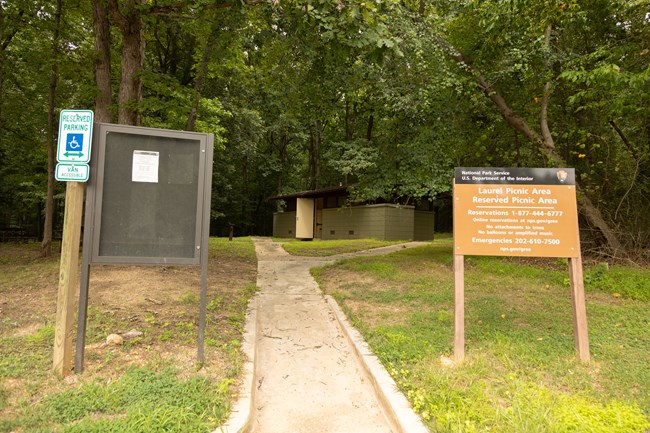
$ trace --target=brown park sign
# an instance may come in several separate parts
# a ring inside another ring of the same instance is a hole
[[[577,215],[575,170],[567,168],[552,169],[540,168],[455,168],[454,197],[454,356],[457,361],[462,361],[465,355],[464,306],[464,255],[555,257],[567,257],[573,310],[575,348],[581,361],[586,362],[590,361],[587,321]]]
[[[578,257],[580,253],[576,198],[575,173],[573,168],[455,168],[454,200],[454,253],[464,255],[520,256],[547,257]]]

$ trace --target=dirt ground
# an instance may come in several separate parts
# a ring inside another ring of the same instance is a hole
[[[196,267],[154,266],[91,266],[84,377],[115,378],[128,367],[154,364],[167,365],[171,363],[184,375],[196,373],[200,283],[200,269]],[[57,299],[59,263],[58,257],[41,260],[37,246],[0,244],[0,341],[20,343],[25,338],[29,339],[46,329],[53,336]],[[248,299],[255,290],[256,264],[254,257],[233,258],[211,250],[209,265],[205,351],[206,362],[202,370],[203,374],[217,378],[231,376],[233,365],[238,362],[237,342],[241,336]],[[52,359],[51,344],[47,343],[36,366],[45,386],[61,386],[48,377]],[[25,377],[0,377],[6,392],[10,395],[9,404],[23,397],[21,390],[30,379]],[[129,340],[118,346],[106,344],[108,334],[123,334],[134,329],[143,333],[141,337]],[[4,347],[0,353],[17,353],[22,349]],[[69,386],[79,379],[73,374],[65,381]],[[40,396],[48,391],[42,390]]]

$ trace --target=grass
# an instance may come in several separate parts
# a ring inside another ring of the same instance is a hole
[[[256,254],[254,245],[249,237],[233,238],[232,242],[225,238],[219,238],[213,237],[209,239],[209,246],[210,250],[209,258],[217,260],[221,258],[238,259],[250,261],[256,261]]]
[[[336,298],[369,343],[432,432],[472,432],[645,433],[650,427],[650,319],[649,290],[650,270],[597,263],[585,268],[589,333],[592,362],[584,364],[577,360],[574,349],[572,312],[565,261],[554,259],[527,260],[514,258],[466,257],[466,360],[457,366],[449,362],[453,351],[453,280],[451,239],[443,239],[426,246],[388,255],[350,259],[314,272],[322,288]]]
[[[278,239],[282,244],[284,248],[290,255],[315,257],[330,256],[339,254],[355,252],[387,246],[403,243],[407,241],[387,241],[375,239],[334,240],[318,240],[304,241],[293,239]]]
[[[33,410],[27,410],[20,420],[0,422],[0,426],[7,431],[19,426],[26,431],[98,432],[175,431],[208,431],[215,422],[223,420],[229,409],[229,382],[225,380],[217,383],[199,375],[194,375],[187,379],[179,379],[178,372],[171,368],[157,372],[149,368],[130,368],[115,381],[105,382],[100,380],[88,381],[77,387],[46,396]]]
[[[84,374],[61,379],[51,373],[59,257],[40,259],[38,244],[0,244],[0,432],[209,432],[221,425],[227,418],[243,360],[239,350],[247,303],[255,291],[255,250],[250,238],[213,239],[209,243],[208,325],[206,329],[206,363],[200,371],[196,366],[196,323],[198,315],[197,268],[164,267],[154,271],[147,267],[142,270],[143,280],[147,272],[157,272],[166,279],[181,282],[181,286],[173,287],[169,297],[140,309],[124,304],[119,308],[91,299],[86,344],[86,369]],[[117,347],[105,347],[106,334],[116,331],[134,328],[144,331],[144,336]],[[119,293],[119,283],[108,289]]]

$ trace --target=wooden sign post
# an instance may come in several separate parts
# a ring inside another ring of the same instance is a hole
[[[72,337],[74,326],[75,295],[79,282],[79,262],[80,240],[85,184],[77,182],[68,182],[66,188],[66,196],[59,279],[53,360],[53,371],[63,378],[72,372]]]
[[[575,348],[581,361],[588,362],[590,358],[577,212],[575,177],[574,169],[516,168],[456,168],[454,183],[454,259],[455,281],[455,324],[454,357],[459,362],[465,357],[464,326],[464,255],[520,256],[537,257],[568,257],[573,311]]]
[[[87,163],[90,159],[92,138],[93,112],[88,110],[62,110],[60,114],[57,153],[56,180],[67,182],[59,277],[53,358],[53,371],[61,377],[67,376],[72,370],[72,337],[74,325],[74,305],[76,289],[79,285],[79,258],[85,183],[88,179],[89,170]]]
[[[455,273],[454,286],[454,355],[455,361],[461,361],[464,359],[465,355],[464,308],[464,256],[460,254],[454,254],[454,271]]]

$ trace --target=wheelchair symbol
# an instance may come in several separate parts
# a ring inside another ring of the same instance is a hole
[[[83,138],[83,134],[67,134],[66,145],[66,151],[77,151],[82,149]]]

